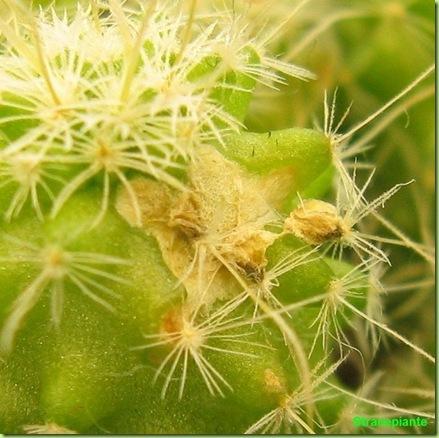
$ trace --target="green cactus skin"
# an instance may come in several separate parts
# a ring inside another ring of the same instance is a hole
[[[350,326],[356,319],[365,320],[372,340],[378,327],[392,334],[369,308],[378,286],[372,273],[388,256],[366,238],[356,224],[399,189],[400,185],[369,203],[353,177],[344,177],[352,186],[332,204],[326,198],[339,169],[336,133],[295,127],[259,133],[245,131],[252,97],[260,85],[286,84],[285,74],[308,80],[313,74],[270,57],[264,38],[252,38],[229,11],[207,17],[191,9],[181,14],[180,6],[135,3],[133,10],[117,0],[110,0],[107,5],[94,2],[63,17],[43,8],[36,17],[17,2],[7,2],[7,13],[0,23],[0,433],[165,434],[318,433],[343,431],[344,416],[353,402],[337,370],[358,346],[350,344]],[[432,362],[430,354],[400,335],[395,338]]]

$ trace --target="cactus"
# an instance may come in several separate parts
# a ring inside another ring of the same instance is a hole
[[[305,2],[277,2],[261,31],[252,20],[253,9],[243,3],[218,9],[209,2],[96,2],[43,6],[34,11],[14,0],[6,1],[0,20],[0,431],[5,433],[56,434],[165,434],[342,433],[350,430],[355,415],[435,418],[429,408],[409,405],[413,383],[400,381],[386,365],[376,366],[387,342],[398,346],[428,374],[434,371],[433,345],[424,345],[424,337],[407,336],[384,315],[384,292],[396,288],[382,279],[385,271],[394,272],[392,247],[398,262],[409,254],[425,267],[432,264],[431,247],[410,237],[379,210],[416,183],[408,179],[383,185],[373,193],[374,170],[364,172],[361,161],[375,132],[358,135],[378,119],[377,133],[399,114],[432,94],[420,89],[434,69],[429,67],[411,76],[381,104],[362,116],[348,129],[343,129],[349,110],[339,117],[336,96],[323,95],[323,127],[279,126],[266,105],[263,123],[257,123],[262,87],[284,98],[289,87],[310,87],[321,82],[319,75],[281,59],[276,53],[292,50],[283,34],[307,7]],[[408,395],[401,405],[380,398],[377,386],[381,371],[389,383]],[[352,383],[347,376],[358,372],[358,357],[368,381]],[[347,25],[339,44],[348,46],[356,31]],[[343,18],[361,17],[365,10],[352,10]],[[400,289],[423,287],[406,281]],[[316,110],[303,108],[303,121]]]

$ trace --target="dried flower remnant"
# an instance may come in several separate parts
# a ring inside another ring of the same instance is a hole
[[[311,245],[319,245],[335,239],[339,239],[346,233],[345,226],[341,218],[338,216],[336,207],[326,202],[313,199],[308,199],[301,202],[299,206],[291,212],[290,216],[284,221],[284,230],[295,235]]]
[[[284,223],[284,232],[292,234],[313,245],[328,243],[327,249],[334,248],[334,254],[338,251],[340,260],[345,247],[351,248],[363,263],[367,258],[378,260],[391,264],[388,257],[375,242],[390,243],[405,246],[406,240],[389,239],[362,232],[359,226],[363,219],[370,215],[374,215],[377,209],[384,207],[385,203],[403,187],[413,182],[397,184],[370,202],[365,199],[364,194],[371,182],[374,172],[372,170],[361,189],[357,189],[355,184],[350,192],[346,192],[342,181],[338,183],[336,204],[334,205],[318,200],[300,200],[300,205],[294,209]],[[352,181],[355,183],[355,173]]]

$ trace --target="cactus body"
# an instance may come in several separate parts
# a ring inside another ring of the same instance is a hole
[[[34,12],[12,0],[0,22],[0,433],[92,433],[158,434],[317,433],[341,431],[353,400],[346,375],[361,371],[352,361],[363,347],[351,332],[359,329],[369,366],[383,332],[428,363],[434,361],[430,353],[386,325],[379,297],[383,289],[376,272],[391,259],[380,243],[393,243],[386,237],[376,239],[362,224],[406,184],[398,184],[369,200],[370,174],[360,183],[350,168],[349,136],[337,132],[334,106],[326,102],[323,129],[298,127],[252,132],[252,104],[262,87],[287,87],[289,81],[316,79],[308,70],[280,60],[271,53],[277,26],[269,24],[265,32],[256,33],[245,16],[232,9],[205,14],[194,2],[126,2],[113,1],[74,5],[66,14],[46,7]],[[402,245],[429,261],[428,248],[401,238]],[[386,412],[393,406],[383,402],[378,405]],[[329,196],[336,181],[336,197]]]

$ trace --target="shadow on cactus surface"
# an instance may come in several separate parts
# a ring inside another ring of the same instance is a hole
[[[295,0],[70,1],[32,2],[1,0],[0,17],[0,432],[16,434],[334,434],[435,433],[434,160],[434,5],[422,0],[351,1]]]

